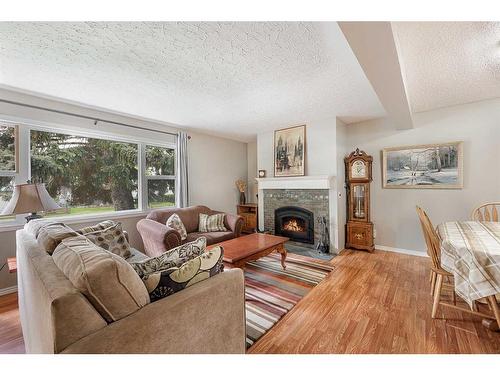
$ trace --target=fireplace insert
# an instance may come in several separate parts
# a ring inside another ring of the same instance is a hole
[[[285,206],[287,207],[282,207],[275,210],[275,234],[287,237],[294,241],[306,243],[314,244],[314,213],[306,209],[294,206]]]

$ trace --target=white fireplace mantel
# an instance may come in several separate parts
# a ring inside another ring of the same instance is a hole
[[[335,176],[301,176],[299,177],[285,177],[263,178],[256,178],[259,190],[276,189],[333,189],[335,186]]]

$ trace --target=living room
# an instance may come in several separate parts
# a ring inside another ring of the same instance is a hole
[[[499,22],[449,19],[437,22],[395,16],[392,21],[355,21],[352,15],[332,20],[299,14],[289,19],[258,22],[231,16],[154,22],[154,15],[93,22],[63,14],[57,20],[46,16],[19,23],[17,15],[0,22],[0,354],[246,354],[258,363],[259,354],[496,354],[500,354],[500,229],[499,224],[500,194],[500,143]]]

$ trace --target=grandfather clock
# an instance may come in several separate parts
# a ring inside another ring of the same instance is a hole
[[[372,157],[357,148],[357,149],[344,159],[345,165],[346,186],[347,194],[347,213],[346,236],[346,248],[351,248],[365,250],[373,252],[374,248],[373,223],[370,220],[370,184],[372,180]]]

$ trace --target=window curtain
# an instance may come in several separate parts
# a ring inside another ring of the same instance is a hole
[[[179,132],[177,138],[177,156],[176,160],[177,166],[176,201],[179,207],[186,207],[189,205],[188,198],[188,134],[185,132]]]

